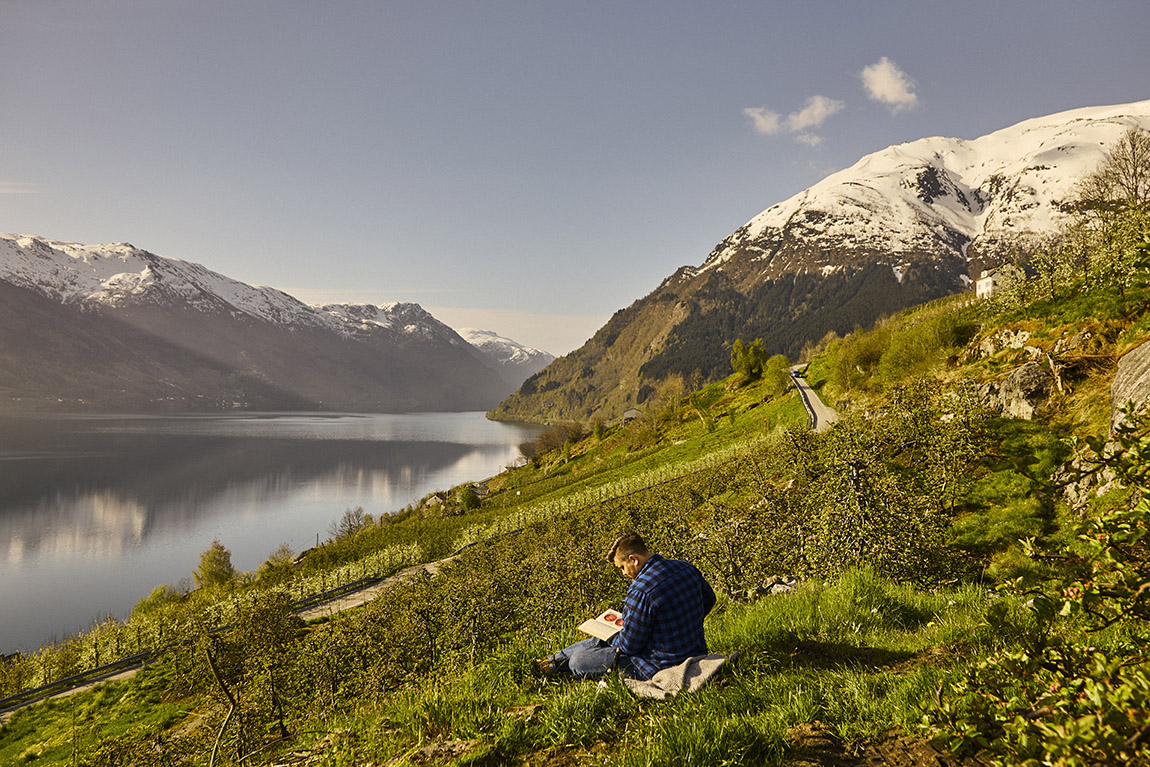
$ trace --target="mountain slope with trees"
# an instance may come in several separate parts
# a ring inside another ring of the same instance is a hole
[[[1106,151],[1129,127],[1150,128],[1150,101],[1123,105],[1082,109],[1027,121],[973,140],[932,138],[896,145],[867,157],[755,217],[719,243],[700,267],[684,266],[645,297],[618,313],[584,345],[533,377],[492,412],[492,418],[539,421],[621,417],[625,410],[643,404],[672,375],[699,384],[723,376],[730,345],[737,338],[763,338],[769,352],[796,358],[828,334],[843,335],[882,316],[935,298],[969,289],[983,270],[1032,253],[1073,216],[1080,180],[1106,158]]]

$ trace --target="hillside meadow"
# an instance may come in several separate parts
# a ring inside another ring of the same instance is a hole
[[[202,561],[195,592],[159,585],[123,623],[107,622],[78,637],[0,665],[0,695],[12,694],[137,651],[152,651],[151,661],[133,677],[19,709],[0,729],[0,764],[104,765],[580,765],[872,764],[877,763],[1146,764],[1150,755],[1147,566],[1144,452],[1150,443],[1136,413],[1111,436],[1109,384],[1120,356],[1150,336],[1145,310],[1150,292],[1136,269],[1126,281],[1088,280],[1057,298],[1008,291],[1005,298],[977,303],[964,296],[935,301],[807,349],[807,378],[843,418],[826,434],[807,431],[805,411],[777,365],[746,369],[695,391],[674,380],[652,394],[640,418],[625,424],[564,424],[524,448],[531,458],[488,481],[484,494],[464,486],[380,520],[334,509],[331,538],[293,564],[294,552],[279,552],[253,573],[235,573],[219,559]],[[665,702],[639,701],[615,678],[606,685],[538,675],[533,660],[576,639],[580,620],[622,600],[627,584],[603,558],[607,543],[622,529],[638,530],[661,553],[697,563],[720,597],[705,626],[711,651],[741,656],[704,690]],[[972,356],[979,341],[1004,328],[1027,328],[1031,344],[1060,366],[1061,380],[1032,420],[1005,418],[986,407],[978,387],[1015,369],[1032,353],[1021,347]],[[437,573],[410,576],[362,607],[306,624],[296,615],[293,601],[360,578],[389,576],[410,565],[442,560]],[[1090,345],[1055,355],[1058,340],[1090,329]],[[782,577],[800,579],[793,592],[769,593]]]

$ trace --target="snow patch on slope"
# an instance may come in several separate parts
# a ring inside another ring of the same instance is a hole
[[[206,311],[221,310],[246,315],[277,324],[335,327],[333,323],[286,293],[267,287],[248,285],[212,271],[198,264],[156,255],[125,243],[89,245],[22,235],[0,234],[0,279],[69,304],[103,305],[112,307],[143,303],[169,304],[179,302]]]
[[[359,332],[369,332],[376,328],[382,328],[411,337],[437,338],[457,346],[464,346],[467,342],[451,328],[438,320],[417,303],[391,302],[379,305],[345,303],[320,305],[313,308],[334,318]]]
[[[468,346],[464,339],[417,304],[395,302],[381,305],[337,304],[310,306],[283,292],[269,287],[248,285],[191,262],[160,256],[124,243],[89,245],[24,235],[0,234],[0,279],[68,304],[114,308],[132,305],[186,306],[205,312],[224,311],[283,326],[327,329],[347,338],[384,333],[446,342],[459,347]]]

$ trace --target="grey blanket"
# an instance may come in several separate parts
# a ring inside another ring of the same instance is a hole
[[[676,666],[661,670],[648,680],[624,679],[625,684],[638,697],[664,700],[684,691],[695,691],[707,684],[727,660],[727,656],[713,654],[692,657]]]

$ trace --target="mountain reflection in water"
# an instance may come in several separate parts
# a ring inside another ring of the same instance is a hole
[[[201,553],[216,537],[232,551],[233,562],[239,569],[252,570],[282,541],[298,552],[327,536],[328,526],[347,508],[358,506],[375,515],[393,512],[435,490],[491,476],[518,457],[517,444],[536,435],[536,428],[489,422],[481,413],[433,413],[413,415],[271,415],[159,417],[0,417],[0,637],[0,652],[31,649],[48,639],[76,631],[107,613],[122,617],[156,585],[190,577]]]

